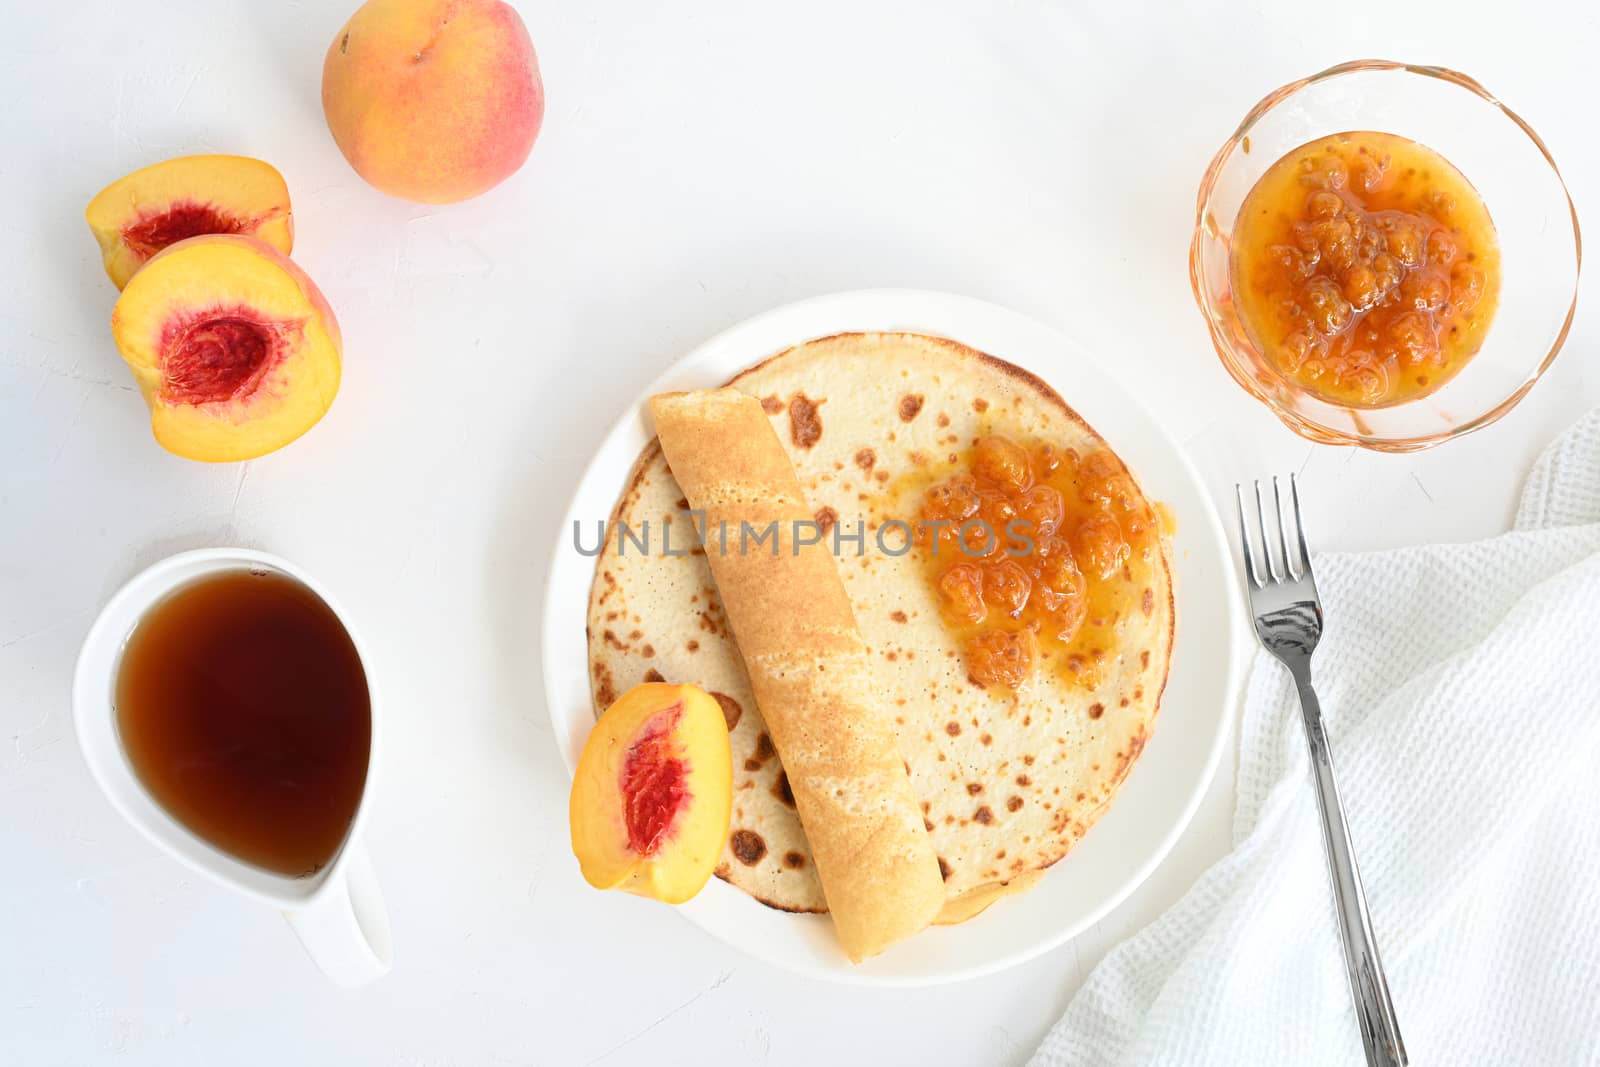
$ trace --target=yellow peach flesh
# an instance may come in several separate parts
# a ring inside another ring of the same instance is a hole
[[[313,426],[330,407],[340,382],[341,341],[337,322],[324,297],[303,271],[272,247],[252,237],[217,235],[187,239],[163,250],[132,278],[117,303],[112,320],[113,336],[151,411],[153,431],[160,445],[185,458],[216,462],[255,458],[285,445]]]
[[[293,220],[287,187],[279,171],[261,160],[233,155],[194,155],[167,160],[134,172],[104,188],[88,205],[85,218],[100,247],[108,275],[120,289],[152,257],[178,240],[209,234],[239,234],[256,237],[287,255],[293,248]]]
[[[676,904],[694,897],[710,878],[726,842],[731,816],[731,754],[725,718],[717,701],[699,688],[647,682],[625,693],[603,713],[585,745],[576,772],[568,805],[572,846],[586,880],[598,888],[620,890]]]

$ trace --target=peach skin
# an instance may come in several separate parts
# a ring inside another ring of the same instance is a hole
[[[716,699],[694,686],[646,682],[626,692],[601,715],[580,756],[569,800],[569,818],[572,846],[586,880],[599,889],[617,889],[675,904],[689,900],[707,883],[724,849],[731,819],[731,751],[725,717]]]
[[[287,255],[293,248],[293,221],[288,189],[279,171],[261,160],[236,155],[196,155],[171,159],[140,169],[107,186],[87,205],[86,219],[101,248],[106,271],[119,290],[151,258],[171,244],[197,235],[240,234],[256,237]]]
[[[537,61],[527,30],[515,10],[499,0],[368,0],[337,33],[327,53],[323,69],[322,100],[329,131],[351,165],[368,183],[393,196],[422,203],[448,203],[472,198],[499,184],[519,169],[529,155],[543,120],[544,93]]]
[[[153,257],[127,284],[112,313],[112,334],[150,409],[156,441],[171,452],[190,459],[218,462],[256,458],[289,443],[314,425],[331,406],[341,378],[341,337],[335,316],[313,281],[281,252],[255,237],[211,234],[175,243]]]

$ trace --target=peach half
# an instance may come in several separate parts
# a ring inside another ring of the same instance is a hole
[[[187,458],[218,463],[262,456],[290,442],[315,424],[330,407],[341,379],[341,338],[336,318],[320,291],[304,272],[279,251],[255,237],[210,234],[175,243],[153,257],[126,285],[112,315],[113,336],[150,409],[154,435],[163,448]]]
[[[358,174],[381,191],[408,201],[447,204],[477,196],[514,174],[528,157],[540,128],[544,111],[544,92],[536,56],[527,31],[515,9],[500,0],[368,0],[336,34],[324,60],[322,99],[327,125],[337,145]]]
[[[119,289],[150,259],[170,245],[194,236],[214,234],[240,234],[256,237],[287,255],[293,248],[293,222],[288,190],[281,173],[262,160],[232,155],[199,155],[174,158],[136,171],[109,185],[91,200],[86,210],[86,220],[100,246],[107,273]]]
[[[570,795],[569,816],[572,846],[586,880],[597,888],[622,890],[674,904],[685,902],[701,890],[712,874],[727,840],[731,816],[731,754],[726,721],[717,701],[698,687],[646,682],[626,692],[601,715],[581,754]]]

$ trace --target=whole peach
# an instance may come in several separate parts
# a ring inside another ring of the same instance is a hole
[[[424,203],[448,203],[480,195],[512,175],[528,157],[543,120],[544,94],[535,52],[524,24],[513,7],[499,0],[368,0],[335,36],[324,61],[322,102],[329,129],[347,160],[365,180],[389,195]]]

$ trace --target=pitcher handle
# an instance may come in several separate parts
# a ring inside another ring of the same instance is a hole
[[[343,864],[334,874],[334,883],[323,887],[306,906],[285,913],[285,917],[311,958],[331,980],[342,987],[356,987],[381,978],[392,966],[392,948],[387,911],[372,866],[363,846],[358,842],[349,842]]]

